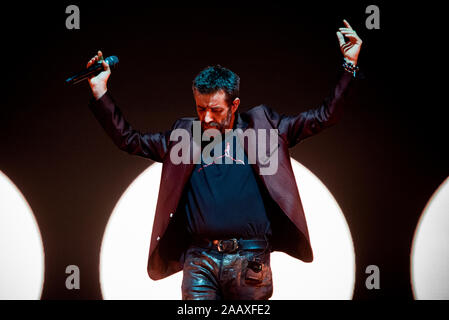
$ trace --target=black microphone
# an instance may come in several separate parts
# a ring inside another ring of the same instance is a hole
[[[65,80],[66,84],[75,84],[87,79],[92,75],[97,75],[104,70],[103,66],[101,61],[98,61],[92,65],[88,68],[84,70]],[[109,67],[113,67],[117,65],[119,61],[117,57],[118,56],[110,56],[105,59],[106,63],[108,63]]]

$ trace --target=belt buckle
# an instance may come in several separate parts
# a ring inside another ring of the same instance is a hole
[[[233,239],[225,240],[219,240],[217,244],[217,248],[219,252],[223,252],[225,249],[222,247],[223,241],[227,241],[231,240],[232,242],[232,249],[227,252],[231,253],[235,252],[238,248],[238,240],[235,238],[231,238]]]

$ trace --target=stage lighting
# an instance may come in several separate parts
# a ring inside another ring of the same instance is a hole
[[[44,253],[42,241],[38,225],[31,209],[26,200],[19,190],[9,178],[0,171],[0,300],[23,300],[40,299],[43,287],[44,275]]]
[[[447,178],[439,187],[432,196],[426,206],[421,216],[416,229],[412,245],[410,265],[411,267],[412,288],[415,299],[449,300],[449,178]]]
[[[292,164],[306,215],[315,259],[312,263],[304,263],[283,253],[274,252],[271,259],[274,291],[271,299],[352,299],[355,277],[355,261],[354,250],[350,232],[342,212],[334,198],[321,181],[300,163],[292,159]],[[104,299],[181,299],[181,291],[182,271],[162,280],[154,281],[149,278],[147,272],[147,263],[151,232],[159,187],[162,165],[156,162],[143,172],[126,190],[115,207],[109,221],[103,238],[100,261],[100,274],[101,288]]]

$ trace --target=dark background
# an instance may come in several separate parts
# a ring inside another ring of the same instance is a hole
[[[241,75],[241,110],[264,103],[281,113],[294,114],[318,105],[335,83],[341,57],[335,33],[345,17],[364,41],[358,63],[367,78],[356,83],[342,121],[332,128],[291,149],[291,154],[325,183],[343,210],[351,231],[356,253],[356,279],[354,299],[412,299],[409,264],[412,239],[420,215],[431,195],[449,174],[447,150],[447,103],[443,96],[445,82],[440,80],[447,64],[442,49],[443,10],[436,5],[415,6],[411,3],[391,5],[381,1],[302,4],[249,2],[186,2],[181,6],[125,1],[121,3],[64,1],[59,4],[15,4],[3,12],[1,23],[2,41],[2,95],[0,113],[0,168],[19,188],[29,203],[38,221],[45,249],[45,280],[42,299],[101,299],[98,268],[101,240],[110,214],[122,194],[133,180],[151,164],[149,160],[128,155],[114,146],[86,107],[91,95],[87,82],[73,87],[65,86],[64,79],[83,68],[98,49],[120,58],[120,68],[113,70],[108,86],[130,123],[138,129],[156,131],[168,129],[178,117],[196,115],[190,86],[193,78],[204,66],[218,63]],[[79,265],[81,272],[81,290],[65,289],[65,267],[71,264]],[[81,30],[67,30],[65,9],[68,4],[78,4],[81,14]],[[370,263],[380,267],[381,290],[367,290],[365,269]],[[365,9],[371,3],[380,7],[380,30],[367,30]]]

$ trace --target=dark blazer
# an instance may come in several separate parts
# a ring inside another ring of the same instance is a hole
[[[335,123],[341,114],[343,101],[352,78],[350,73],[342,72],[336,85],[328,96],[318,108],[309,110],[294,116],[281,115],[265,105],[255,107],[244,113],[236,113],[235,128],[240,128],[243,132],[249,128],[258,129],[278,129],[278,169],[274,175],[260,175],[263,158],[252,165],[261,187],[262,194],[272,225],[272,236],[271,243],[273,251],[282,251],[305,262],[312,262],[313,256],[305,216],[293,172],[288,149],[294,146],[302,140],[319,132]],[[170,134],[174,129],[181,128],[186,129],[190,134],[190,143],[193,148],[192,129],[192,122],[198,118],[182,118],[177,120],[169,131],[154,133],[142,133],[132,128],[123,116],[110,94],[108,92],[98,100],[91,99],[89,106],[98,121],[119,148],[131,154],[148,158],[163,164],[160,186],[150,245],[148,263],[148,275],[154,280],[161,279],[181,270],[183,266],[183,254],[190,241],[186,226],[185,215],[183,208],[185,186],[189,179],[195,164],[173,164],[170,160],[170,150],[178,141],[170,141]]]

